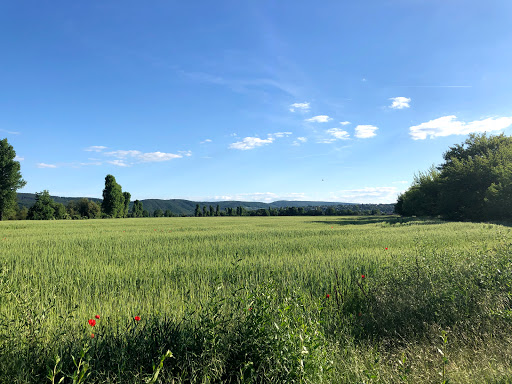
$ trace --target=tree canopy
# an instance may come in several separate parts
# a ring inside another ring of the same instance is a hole
[[[7,139],[0,140],[0,220],[4,219],[8,213],[15,211],[17,206],[16,191],[26,185],[26,181],[22,179],[22,176],[20,172],[20,163],[14,160],[16,156],[16,154],[12,146],[8,143]]]
[[[103,200],[101,208],[104,213],[108,216],[113,218],[120,217],[124,217],[125,207],[124,202],[125,198],[122,191],[121,185],[118,184],[114,176],[109,174],[105,178],[105,188],[103,191]]]
[[[431,216],[440,216],[447,219],[456,220],[495,220],[510,219],[512,215],[512,138],[504,135],[490,136],[483,134],[471,134],[465,142],[451,147],[443,156],[445,162],[436,168],[432,167],[427,171],[416,176],[412,185],[408,190],[399,196],[395,209],[397,213],[404,215]]]

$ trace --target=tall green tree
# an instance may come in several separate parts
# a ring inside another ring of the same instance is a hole
[[[115,177],[109,174],[105,178],[105,188],[103,191],[103,200],[101,208],[104,213],[110,217],[115,218],[119,217],[123,217],[125,208],[124,203],[124,198],[121,186],[117,183]]]
[[[9,213],[15,211],[17,205],[16,190],[21,188],[26,185],[26,181],[22,179],[20,171],[20,163],[14,160],[16,156],[16,154],[12,146],[8,143],[7,139],[0,140],[0,220],[6,218]]]
[[[124,208],[123,215],[124,217],[128,217],[129,206],[131,197],[131,194],[128,192],[123,192],[124,202]]]
[[[29,208],[28,215],[28,219],[33,220],[50,220],[55,218],[55,203],[51,197],[48,190],[45,190],[39,193],[36,193],[35,202],[33,206]]]
[[[132,216],[135,217],[143,217],[143,204],[141,201],[137,200],[135,200],[133,206]]]

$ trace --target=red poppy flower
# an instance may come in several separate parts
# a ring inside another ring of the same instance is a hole
[[[362,276],[361,274],[361,278],[364,279],[365,277],[364,273]]]
[[[135,316],[134,319],[135,321],[139,321],[142,319],[138,316]]]
[[[327,300],[330,296],[328,293],[326,296]]]
[[[385,250],[388,250],[388,247],[386,247]]]
[[[100,319],[100,315],[95,315],[96,320],[97,319]]]
[[[94,338],[96,336],[93,334],[91,334],[91,338]]]
[[[91,320],[88,320],[89,325],[92,327],[94,327],[96,325],[96,321],[93,319],[89,319]]]

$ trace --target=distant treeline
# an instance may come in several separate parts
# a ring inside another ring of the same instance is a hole
[[[432,166],[428,171],[416,175],[412,186],[405,192],[399,196],[395,208],[396,213],[407,216],[438,216],[444,219],[452,220],[475,221],[512,220],[512,138],[504,135],[492,136],[471,134],[463,144],[453,146],[443,155],[444,163],[437,167]]]

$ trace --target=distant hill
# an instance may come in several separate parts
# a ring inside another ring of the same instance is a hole
[[[362,206],[357,204],[340,202],[302,201],[278,201],[270,203],[256,202],[230,201],[198,202],[180,199],[171,199],[167,200],[157,199],[147,199],[142,200],[143,208],[151,213],[158,209],[163,211],[170,210],[173,214],[180,215],[193,215],[196,205],[205,206],[213,206],[215,209],[218,204],[220,209],[242,207],[248,210],[275,208],[298,207],[313,207],[344,206]],[[25,207],[30,208],[35,202],[35,194],[27,193],[17,193],[19,207]],[[393,204],[366,204],[364,209],[372,209],[375,207],[385,213],[391,213]],[[55,202],[67,205],[69,201],[78,200],[82,197],[69,197],[51,196]],[[86,197],[93,202],[101,203],[102,199]],[[130,208],[133,206],[133,200],[130,204]]]

